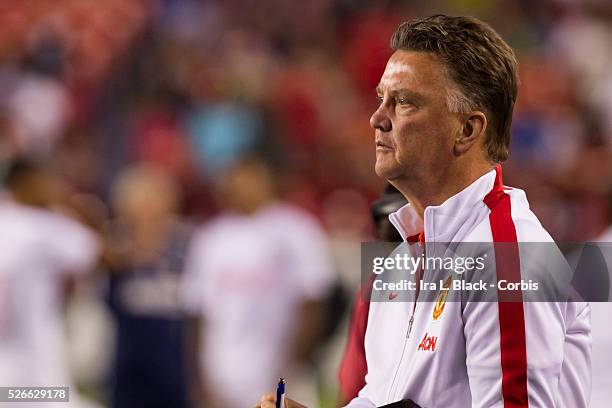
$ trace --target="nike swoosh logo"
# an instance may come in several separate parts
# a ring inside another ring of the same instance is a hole
[[[396,298],[397,297],[397,293],[389,293],[389,297],[388,295],[389,300],[392,300]]]

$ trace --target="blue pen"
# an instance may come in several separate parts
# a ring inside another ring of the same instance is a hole
[[[285,382],[283,378],[280,378],[277,386],[276,399],[276,408],[284,408],[285,406],[284,400],[285,398]]]

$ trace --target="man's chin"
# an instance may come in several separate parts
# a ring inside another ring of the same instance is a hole
[[[375,172],[378,177],[383,178],[388,180],[392,180],[397,178],[401,175],[401,171],[395,166],[390,166],[383,163],[379,163],[378,161],[375,165]]]

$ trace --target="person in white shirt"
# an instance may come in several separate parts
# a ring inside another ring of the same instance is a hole
[[[8,190],[1,193],[0,204],[0,289],[0,386],[70,386],[72,406],[76,406],[77,396],[68,366],[62,314],[64,284],[66,279],[91,270],[96,264],[100,251],[99,239],[91,230],[72,219],[50,210],[20,203],[26,198],[19,183],[24,180],[17,173],[23,175],[31,171],[33,176],[36,170],[25,165],[18,171],[14,165],[7,179]]]
[[[188,257],[184,284],[186,303],[191,313],[202,316],[201,347],[200,359],[208,398],[207,406],[217,406],[225,408],[249,406],[261,393],[275,384],[281,372],[293,380],[308,359],[316,343],[323,317],[321,304],[333,283],[334,271],[324,232],[314,217],[293,205],[276,200],[271,172],[261,158],[249,157],[237,162],[220,181],[218,188],[220,201],[227,206],[228,210],[207,223],[196,235]]]
[[[409,203],[389,217],[409,247],[447,242],[460,243],[471,242],[488,243],[495,251],[485,271],[497,279],[517,283],[527,274],[545,273],[563,277],[565,272],[560,254],[551,251],[552,258],[536,259],[525,257],[520,242],[544,242],[556,246],[530,209],[523,191],[503,185],[500,163],[508,159],[512,113],[517,94],[517,62],[512,50],[491,27],[474,18],[438,15],[402,23],[391,38],[392,53],[376,91],[380,104],[369,121],[375,132],[377,175],[385,178],[405,196]],[[505,301],[506,293],[496,289],[499,301],[442,300],[417,302],[418,295],[414,290],[406,300],[391,292],[380,292],[379,296],[388,295],[388,300],[371,303],[365,337],[365,351],[368,370],[365,386],[347,408],[374,408],[402,401],[401,407],[588,407],[591,386],[590,333],[589,305],[583,302],[565,301],[527,302],[523,290],[513,291],[511,301]],[[260,401],[260,408],[274,408],[275,395],[267,394]],[[427,279],[435,270],[426,268],[413,277]],[[286,408],[302,406],[287,398]]]

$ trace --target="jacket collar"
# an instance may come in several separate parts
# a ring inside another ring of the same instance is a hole
[[[424,213],[424,219],[420,218],[410,203],[406,204],[397,211],[389,215],[389,219],[405,241],[422,232],[424,232],[426,242],[435,242],[454,241],[459,230],[469,219],[473,217],[479,207],[486,209],[483,199],[503,190],[501,166],[497,165],[495,169],[488,172],[461,191],[448,199],[440,205],[426,207]]]

